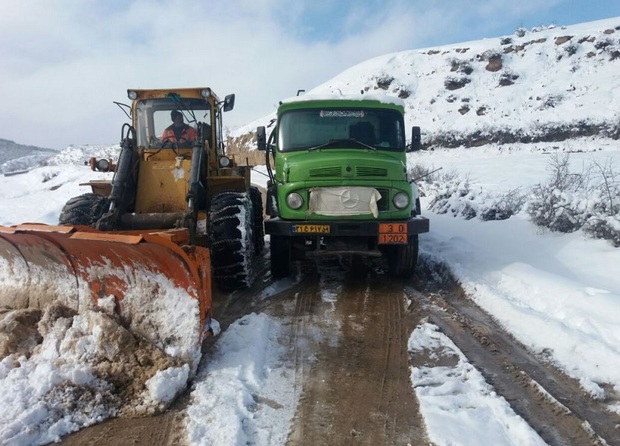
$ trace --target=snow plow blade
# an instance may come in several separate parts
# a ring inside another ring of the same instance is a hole
[[[186,229],[159,231],[120,232],[101,232],[88,227],[58,226],[24,224],[10,227],[0,226],[0,306],[9,309],[37,308],[42,310],[51,305],[60,304],[81,313],[87,309],[105,305],[107,310],[116,313],[125,327],[166,349],[167,343],[174,343],[174,339],[185,338],[192,339],[184,343],[200,343],[209,330],[211,314],[210,261],[208,248],[188,247],[189,233]],[[187,321],[191,316],[196,322],[189,324],[193,333],[175,336],[175,329],[188,326]],[[180,348],[188,353],[197,345],[185,345]]]

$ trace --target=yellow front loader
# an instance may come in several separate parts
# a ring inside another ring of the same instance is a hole
[[[27,224],[0,228],[0,308],[41,308],[58,303],[78,311],[97,303],[100,299],[114,297],[116,311],[128,327],[149,337],[154,329],[152,321],[137,320],[134,313],[137,306],[157,305],[157,299],[175,299],[178,293],[197,301],[196,319],[196,342],[200,342],[208,330],[211,312],[211,278],[224,290],[248,286],[252,282],[254,262],[264,243],[262,200],[258,189],[250,185],[250,166],[239,164],[226,154],[223,139],[222,113],[234,107],[234,94],[222,100],[209,88],[183,88],[162,90],[127,90],[132,104],[117,104],[125,109],[132,123],[123,125],[120,152],[117,160],[91,159],[90,164],[94,170],[115,172],[111,181],[92,181],[85,183],[92,191],[69,200],[62,209],[58,226]]]

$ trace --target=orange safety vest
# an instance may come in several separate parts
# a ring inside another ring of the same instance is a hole
[[[196,133],[195,129],[185,123],[180,133],[179,141],[183,140],[188,141],[193,141],[196,137]],[[161,140],[164,142],[169,141],[173,142],[177,142],[177,137],[175,133],[175,126],[171,125],[165,129],[162,135]]]

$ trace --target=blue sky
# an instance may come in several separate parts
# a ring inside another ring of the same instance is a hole
[[[317,0],[303,6],[302,27],[297,23],[289,23],[289,29],[296,37],[309,42],[316,41],[337,42],[349,33],[362,32],[374,22],[381,21],[389,16],[388,5],[415,15],[416,11],[425,14],[431,11],[446,11],[447,16],[456,5],[459,18],[453,18],[453,25],[439,33],[431,33],[426,36],[421,36],[413,42],[403,42],[404,49],[412,49],[411,45],[420,46],[433,46],[506,34],[510,34],[519,27],[531,28],[536,26],[553,24],[568,25],[604,19],[620,15],[620,2],[613,0],[569,0],[559,1],[555,0],[534,2],[525,1],[518,5],[506,6],[512,2],[504,1],[468,1],[448,0],[438,1],[412,0],[406,1],[366,0],[352,1]],[[359,11],[355,26],[343,27],[342,18],[351,16]],[[281,13],[280,18],[283,26],[287,26],[285,13]]]
[[[324,82],[353,65],[382,54],[513,34],[516,28],[555,24],[560,26],[620,16],[620,0],[520,0],[518,4],[502,0],[249,0],[21,0],[5,4],[0,19],[0,46],[4,60],[0,72],[0,93],[6,106],[0,108],[0,138],[47,147],[63,148],[70,144],[107,144],[116,142],[124,116],[111,102],[115,100],[125,101],[126,88],[153,88],[209,85],[221,96],[233,92],[237,94],[236,109],[225,117],[230,127],[246,124],[271,112],[281,99],[295,94],[298,89],[309,89]]]

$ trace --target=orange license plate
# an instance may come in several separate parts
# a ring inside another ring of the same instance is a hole
[[[381,223],[379,226],[378,244],[407,244],[407,223]]]

